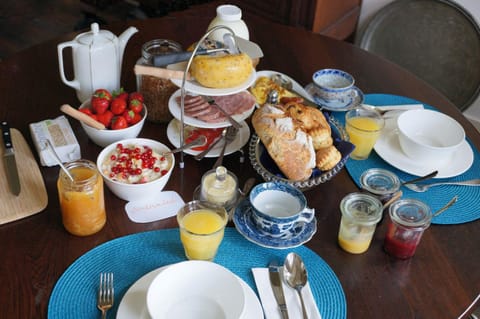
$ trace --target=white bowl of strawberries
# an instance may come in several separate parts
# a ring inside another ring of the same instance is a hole
[[[147,110],[143,102],[143,96],[137,92],[128,93],[122,90],[112,93],[104,89],[97,89],[89,100],[85,101],[79,108],[80,111],[86,114],[104,125],[105,129],[98,129],[81,122],[83,128],[90,139],[99,146],[104,147],[110,144],[124,139],[137,137],[143,127],[147,114]]]

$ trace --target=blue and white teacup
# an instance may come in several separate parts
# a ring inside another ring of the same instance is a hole
[[[255,225],[261,232],[274,237],[294,236],[300,233],[307,223],[311,222],[315,215],[314,209],[308,208],[306,199],[303,193],[298,189],[285,183],[277,182],[267,182],[256,185],[251,191],[249,197],[252,208],[252,220]]]
[[[322,99],[328,102],[346,102],[352,99],[358,95],[358,92],[354,88],[355,81],[352,75],[344,71],[336,69],[323,69],[315,72],[312,77],[315,88],[315,94]]]

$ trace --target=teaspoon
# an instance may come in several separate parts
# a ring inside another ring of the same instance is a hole
[[[283,272],[286,281],[288,285],[296,290],[300,298],[302,307],[303,317],[304,319],[308,319],[308,318],[304,301],[302,294],[302,289],[307,283],[307,271],[303,262],[300,256],[292,252],[287,255],[285,259]]]

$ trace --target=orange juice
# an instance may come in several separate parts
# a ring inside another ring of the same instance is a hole
[[[203,260],[213,260],[213,259],[222,240],[224,235],[224,230],[227,220],[227,216],[225,210],[223,210],[224,214],[220,214],[216,211],[205,208],[201,208],[187,213],[179,219],[180,229],[180,237],[184,247],[186,255],[188,259]]]
[[[57,183],[63,224],[66,230],[72,234],[80,236],[85,236],[93,234],[102,229],[106,222],[106,214],[104,201],[103,180],[101,176],[98,172],[95,165],[90,161],[80,160],[66,164],[66,167],[74,179],[72,182],[62,170]]]
[[[354,159],[366,159],[369,155],[373,148],[380,134],[380,132],[383,126],[382,122],[374,118],[366,117],[358,116],[360,117],[353,117],[347,118],[346,123],[346,130],[350,138],[350,142],[354,144],[355,148],[350,156]]]

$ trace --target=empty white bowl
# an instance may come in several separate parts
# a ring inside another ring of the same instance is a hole
[[[147,110],[145,104],[141,112],[142,119],[137,123],[124,129],[116,130],[107,129],[103,130],[99,130],[81,122],[80,121],[81,125],[90,139],[96,144],[102,147],[104,147],[110,144],[124,139],[133,138],[137,137],[142,129],[146,119],[147,115]],[[80,109],[85,108],[90,108],[90,100],[89,100],[81,104]]]
[[[232,272],[222,266],[212,262],[205,261],[191,260],[172,265],[157,275],[150,285],[147,292],[147,308],[152,319],[236,319],[241,318],[245,304],[245,297],[242,284]]]
[[[465,132],[462,126],[455,120],[449,116],[437,111],[425,109],[419,109],[417,110],[410,110],[406,111],[399,116],[397,121],[399,141],[402,151],[409,157],[423,164],[442,165],[448,162],[463,142],[465,138]]]
[[[158,154],[170,151],[168,147],[160,142],[149,139],[139,138],[134,138],[132,139],[127,139],[116,142],[113,143],[104,148],[97,158],[97,166],[108,188],[118,197],[127,201],[133,201],[147,198],[151,198],[161,192],[169,180],[175,164],[175,159],[172,154],[168,154],[166,157],[170,164],[166,173],[162,176],[149,182],[143,183],[131,184],[114,180],[109,176],[110,168],[108,165],[110,155],[115,149],[120,142],[125,146],[129,145],[148,146]]]

